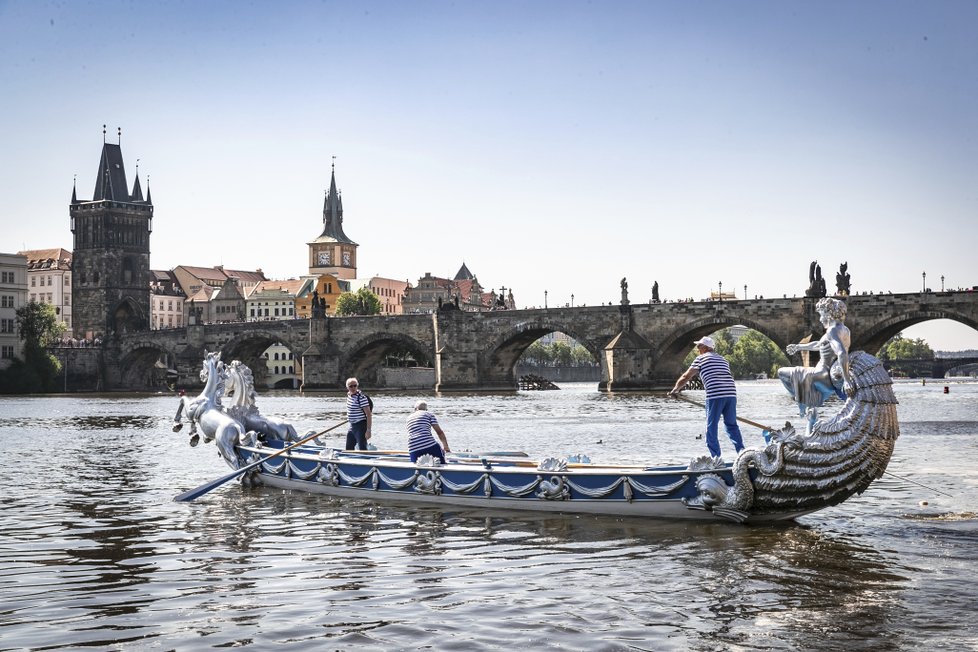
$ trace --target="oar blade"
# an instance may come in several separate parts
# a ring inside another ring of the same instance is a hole
[[[214,489],[232,479],[240,475],[245,470],[237,470],[233,472],[192,489],[178,495],[172,499],[176,502],[189,502],[194,500],[198,497]]]

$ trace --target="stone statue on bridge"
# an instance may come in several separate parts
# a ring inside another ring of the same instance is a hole
[[[840,265],[840,269],[836,276],[837,291],[837,295],[845,297],[850,295],[850,276],[847,271],[847,262],[845,262]]]
[[[820,355],[816,367],[786,367],[778,369],[778,377],[792,396],[798,403],[800,415],[808,417],[808,431],[811,432],[817,420],[817,412],[827,398],[834,394],[843,399],[853,390],[849,361],[850,332],[843,322],[846,316],[846,305],[841,299],[823,298],[815,305],[826,333],[816,342],[790,344],[785,348],[789,356],[801,351],[815,351]]]
[[[628,286],[627,281],[625,277],[623,277],[620,282],[621,290],[621,306],[629,305],[628,294]]]
[[[652,303],[656,304],[660,303],[659,290],[659,285],[657,281],[654,281],[652,288]]]
[[[806,297],[818,298],[825,297],[827,293],[825,281],[822,275],[820,267],[816,261],[812,261],[810,265],[810,271],[809,276],[810,284],[805,293]]]

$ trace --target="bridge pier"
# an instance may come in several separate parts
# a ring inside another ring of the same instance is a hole
[[[331,319],[309,319],[309,345],[301,354],[302,383],[300,389],[307,390],[343,388],[345,378],[341,378],[342,372],[340,368],[340,355],[330,340]]]

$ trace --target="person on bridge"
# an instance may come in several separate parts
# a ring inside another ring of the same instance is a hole
[[[826,333],[816,342],[790,344],[785,348],[789,356],[801,351],[818,352],[819,360],[815,367],[784,367],[778,369],[778,377],[794,399],[798,402],[800,415],[808,417],[808,433],[812,430],[817,418],[817,408],[822,406],[826,398],[834,394],[843,399],[852,389],[848,352],[851,340],[850,332],[843,322],[846,316],[846,305],[841,299],[823,298],[817,302],[816,309]]]
[[[372,411],[368,397],[360,391],[358,380],[352,377],[347,379],[346,386],[348,394],[347,399],[347,419],[349,423],[349,427],[346,439],[346,450],[368,450],[367,440],[371,438],[372,416]]]
[[[698,375],[702,380],[706,393],[706,441],[711,457],[718,458],[722,455],[718,438],[718,425],[722,417],[728,436],[738,454],[744,447],[741,432],[737,423],[736,405],[737,401],[736,385],[727,360],[715,352],[715,341],[707,335],[694,343],[699,354],[693,361],[688,369],[676,382],[669,395],[677,399],[683,388],[693,378]]]
[[[421,399],[415,405],[414,411],[407,421],[407,428],[409,437],[408,446],[411,461],[415,462],[422,456],[426,454],[439,458],[441,462],[445,464],[445,453],[451,452],[447,442],[447,437],[439,425],[434,414],[427,411],[427,403]],[[441,440],[441,446],[431,434],[432,428]]]

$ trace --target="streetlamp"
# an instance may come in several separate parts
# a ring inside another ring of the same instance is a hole
[[[746,301],[748,297],[747,294],[747,284],[745,284],[744,287],[744,298]]]
[[[926,271],[922,272],[922,279],[923,283],[922,288],[922,292],[926,292]]]
[[[571,297],[571,307],[574,307],[574,295],[572,292],[570,299]]]
[[[547,307],[547,299],[548,291],[546,290],[544,290],[545,302],[545,310]]]
[[[722,301],[723,297],[722,290],[722,281],[718,281],[719,294],[719,301]]]
[[[945,290],[944,284],[945,278],[943,274],[941,276],[941,292],[943,293]]]

